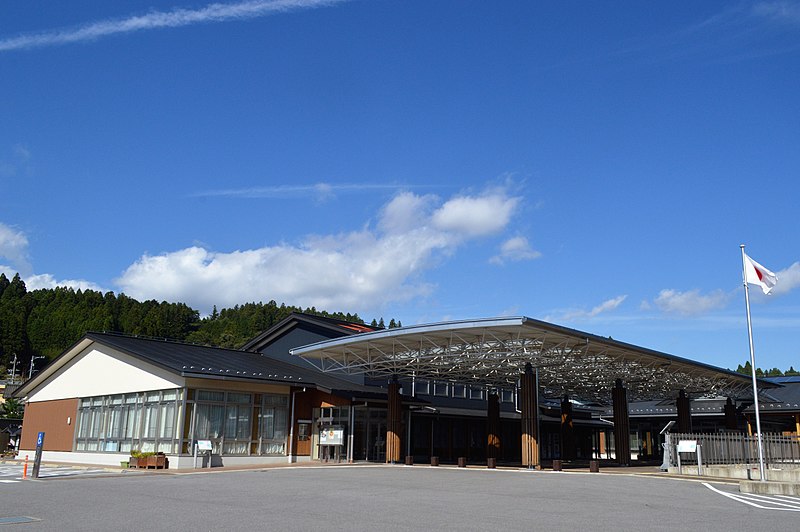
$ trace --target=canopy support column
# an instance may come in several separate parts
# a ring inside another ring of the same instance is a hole
[[[726,403],[724,407],[724,412],[725,428],[729,430],[737,430],[737,425],[736,407],[729,396]]]
[[[538,440],[538,389],[536,376],[530,363],[527,363],[521,379],[520,393],[521,397],[521,450],[523,467],[534,468],[540,468],[540,458]]]
[[[500,458],[501,437],[500,434],[500,406],[499,395],[495,392],[488,394],[487,411],[487,441],[486,458]]]
[[[629,466],[631,461],[630,442],[630,433],[627,392],[621,379],[617,379],[614,387],[612,391],[615,447],[615,452],[617,463],[622,466]]]
[[[691,433],[692,429],[691,425],[690,400],[686,395],[684,390],[680,390],[676,403],[677,411],[677,426],[678,432],[685,433]]]
[[[572,414],[573,414],[572,404],[569,399],[569,396],[565,394],[562,400],[561,405],[561,458],[564,460],[575,460],[575,434]]]
[[[393,377],[388,387],[387,429],[386,436],[386,463],[396,463],[400,461],[401,447],[401,416],[402,408],[400,394],[400,385],[396,377]]]

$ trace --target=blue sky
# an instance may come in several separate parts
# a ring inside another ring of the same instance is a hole
[[[230,2],[83,1],[62,3],[12,0],[0,4],[0,272],[20,272],[30,289],[65,285],[123,292],[140,299],[183,301],[204,312],[249,301],[274,301],[415,323],[504,315],[526,315],[730,368],[748,359],[740,248],[778,274],[779,284],[769,298],[751,290],[757,362],[762,367],[800,368],[796,338],[800,325],[800,235],[797,212],[800,149],[800,4],[796,2],[621,2],[321,1],[305,0]]]

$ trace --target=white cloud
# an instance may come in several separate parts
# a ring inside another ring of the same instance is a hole
[[[387,233],[403,233],[419,227],[428,221],[432,209],[437,199],[434,195],[425,195],[421,196],[410,192],[405,192],[396,195],[382,210],[379,227]]]
[[[203,23],[221,22],[233,20],[246,20],[283,12],[326,6],[340,2],[344,0],[252,0],[234,3],[213,3],[199,9],[186,9],[178,8],[171,11],[152,11],[146,14],[120,19],[108,19],[89,23],[74,28],[47,30],[42,32],[25,34],[0,40],[0,51],[8,51],[61,45],[79,42],[93,41],[99,38],[119,34],[131,33],[143,30],[180,27]]]
[[[758,17],[775,22],[786,24],[800,28],[800,5],[794,2],[780,1],[768,1],[766,2],[757,2],[752,7],[752,14]]]
[[[784,295],[800,285],[800,262],[795,262],[786,269],[775,272],[778,279],[778,281],[771,293],[773,295]]]
[[[584,310],[573,310],[565,313],[557,319],[545,318],[545,321],[568,321],[576,319],[594,318],[600,314],[615,310],[617,308],[626,300],[627,295],[621,295],[605,301],[588,311]]]
[[[519,198],[509,196],[503,192],[495,192],[485,196],[462,196],[449,200],[434,212],[432,219],[433,224],[437,229],[455,234],[460,234],[466,237],[478,237],[497,233],[506,227],[518,205]]]
[[[100,292],[104,292],[108,291],[95,283],[85,280],[57,280],[50,274],[39,274],[37,275],[30,275],[24,278],[27,290],[48,289],[52,289],[58,287],[70,287],[76,290],[92,290]]]
[[[0,222],[0,257],[7,259],[11,262],[11,267],[18,271],[23,275],[30,273],[31,267],[28,258],[28,241],[26,235],[20,231],[15,230],[11,227]]]
[[[490,263],[501,265],[507,262],[512,262],[537,259],[541,256],[541,253],[531,248],[527,238],[519,236],[506,240],[501,246],[500,253],[490,259]]]
[[[279,199],[312,196],[319,200],[324,200],[333,197],[338,193],[365,193],[377,190],[396,190],[403,187],[397,184],[377,183],[365,183],[333,184],[321,182],[307,185],[286,185],[250,187],[246,188],[203,191],[192,194],[193,197],[222,197],[252,199]]]
[[[11,264],[0,264],[0,272],[11,278],[18,273],[25,283],[28,290],[33,290],[45,288],[54,288],[58,286],[65,286],[83,290],[89,289],[104,292],[100,285],[84,280],[57,280],[50,274],[34,274],[28,256],[29,241],[26,235],[21,231],[16,230],[7,225],[0,222],[0,257],[7,259]]]
[[[519,199],[496,190],[482,194],[458,197],[444,202],[433,196],[422,196],[407,192],[396,195],[381,211],[376,227],[335,235],[311,236],[298,245],[284,244],[243,251],[215,252],[196,246],[155,256],[145,255],[129,267],[116,281],[121,290],[134,298],[181,301],[204,312],[215,306],[230,306],[244,302],[274,299],[305,307],[310,306],[329,309],[377,309],[390,302],[408,300],[429,293],[433,288],[420,279],[420,275],[442,257],[452,252],[469,239],[504,230]],[[478,216],[478,221],[470,221],[461,215],[467,204]],[[491,221],[480,213],[498,212]]]
[[[731,295],[721,290],[717,290],[705,295],[700,293],[697,289],[684,292],[672,289],[665,289],[660,291],[658,295],[653,302],[656,307],[663,312],[685,315],[693,315],[702,314],[717,309],[725,307],[730,299]]]

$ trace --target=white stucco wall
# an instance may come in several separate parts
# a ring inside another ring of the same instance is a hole
[[[86,397],[182,387],[185,383],[183,378],[107,347],[94,343],[61,368],[42,385],[28,395],[28,402],[35,402],[80,397]]]

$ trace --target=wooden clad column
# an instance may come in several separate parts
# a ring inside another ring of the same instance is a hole
[[[575,435],[572,412],[572,404],[569,399],[568,395],[564,395],[561,404],[561,429],[560,433],[561,439],[561,458],[564,460],[575,460]]]
[[[486,458],[500,458],[500,448],[501,444],[500,433],[500,406],[499,395],[495,392],[488,394],[487,413],[487,441]]]
[[[684,390],[681,390],[676,401],[677,411],[677,431],[680,433],[690,433],[692,430],[691,425],[690,402],[689,398],[686,395]]]
[[[738,428],[736,412],[736,407],[731,398],[729,397],[724,407],[724,415],[725,425],[726,429],[731,430],[735,430]]]
[[[396,377],[393,378],[388,387],[387,431],[386,436],[386,463],[396,463],[400,461],[401,447],[401,410],[400,385]]]
[[[617,463],[623,466],[629,466],[631,461],[630,450],[630,432],[627,393],[621,379],[617,379],[614,389],[612,391],[615,446],[615,452]]]
[[[536,384],[536,378],[534,372],[530,363],[527,363],[523,374],[521,378],[521,443],[522,465],[529,468],[540,468],[540,460],[538,440],[538,390]]]

